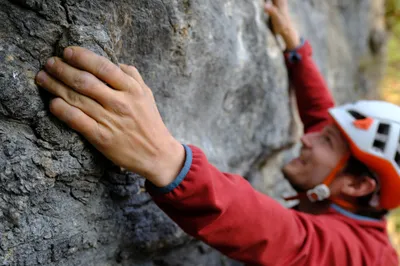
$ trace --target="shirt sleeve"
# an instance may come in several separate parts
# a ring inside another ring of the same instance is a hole
[[[191,151],[187,155],[186,162],[191,161],[190,167],[185,177],[167,190],[159,189],[147,181],[146,187],[158,206],[182,228],[185,232],[217,249],[227,256],[250,265],[312,265],[362,265],[357,263],[358,259],[369,254],[360,254],[359,242],[354,234],[341,223],[315,216],[287,209],[271,198],[257,191],[241,176],[221,172],[211,165],[202,151],[194,146],[184,146]],[[350,242],[353,253],[349,253],[348,248]]]
[[[328,110],[334,106],[334,100],[326,84],[324,79],[312,58],[312,48],[309,42],[305,41],[298,48],[291,50],[285,52],[285,60],[289,75],[290,82],[295,91],[298,109],[301,119],[304,125],[304,129],[305,133],[322,130],[320,129],[332,122]]]

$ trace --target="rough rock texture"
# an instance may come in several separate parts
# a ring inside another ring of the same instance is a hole
[[[279,167],[293,152],[288,148],[294,143],[299,130],[295,122],[281,50],[265,24],[261,0],[223,1],[161,0],[0,0],[0,146],[0,265],[226,265],[230,262],[208,247],[189,238],[157,208],[143,189],[143,179],[135,174],[122,172],[108,162],[79,136],[49,115],[47,106],[50,96],[35,86],[33,78],[49,56],[60,53],[65,46],[72,45],[85,46],[117,62],[136,65],[153,91],[166,124],[180,141],[199,145],[220,169],[245,175],[261,191],[277,196],[288,187],[280,178]],[[373,95],[381,67],[385,32],[380,22],[382,0],[359,0],[347,1],[291,0],[291,7],[299,28],[315,47],[316,60],[339,101],[350,100],[362,95]]]

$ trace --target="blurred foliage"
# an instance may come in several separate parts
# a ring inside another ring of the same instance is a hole
[[[395,209],[397,210],[392,211],[387,220],[388,220],[387,225],[388,233],[390,237],[393,246],[396,250],[399,257],[400,257],[400,209]]]
[[[381,96],[384,100],[395,103],[400,105],[400,40],[400,0],[385,0],[386,8],[386,22],[389,33],[390,38],[388,42],[388,63],[384,79],[383,79],[381,87]]]
[[[386,15],[386,21],[388,29],[390,30],[398,23],[400,16],[400,0],[386,0],[385,3],[386,12],[385,17]]]
[[[386,24],[389,31],[391,37],[389,41],[389,59],[389,63],[396,62],[400,62],[400,54],[398,49],[400,44],[400,0],[386,0]]]
[[[388,41],[388,55],[388,63],[385,75],[380,88],[382,98],[387,101],[400,105],[400,32],[400,0],[385,0],[386,8],[386,19],[387,29],[389,30],[390,38]],[[399,209],[392,211],[388,218],[388,231],[392,241],[393,246],[395,247],[400,256],[400,207]]]

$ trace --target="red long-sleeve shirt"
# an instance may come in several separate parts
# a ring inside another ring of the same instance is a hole
[[[385,221],[356,215],[346,211],[335,205],[325,214],[312,215],[285,208],[271,198],[257,191],[241,176],[221,172],[209,163],[205,155],[199,148],[185,145],[186,155],[185,165],[176,180],[170,185],[164,188],[157,188],[147,182],[147,188],[157,205],[165,212],[187,233],[201,240],[230,257],[251,265],[305,265],[310,266],[333,265],[370,265],[389,266],[398,265],[397,256],[388,239]],[[300,115],[305,127],[306,132],[318,130],[330,122],[327,109],[333,106],[333,100],[322,77],[311,58],[311,46],[307,42],[295,52],[297,56],[287,53],[286,58],[290,79],[295,88]],[[302,59],[293,62],[293,58]]]

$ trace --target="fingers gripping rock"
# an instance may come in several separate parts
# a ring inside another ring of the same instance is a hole
[[[64,49],[69,46],[81,46],[86,48],[98,54],[108,58],[114,63],[118,65],[118,60],[114,51],[115,44],[107,31],[100,25],[94,26],[71,25],[63,34],[60,40],[57,45],[56,54],[62,58]]]

